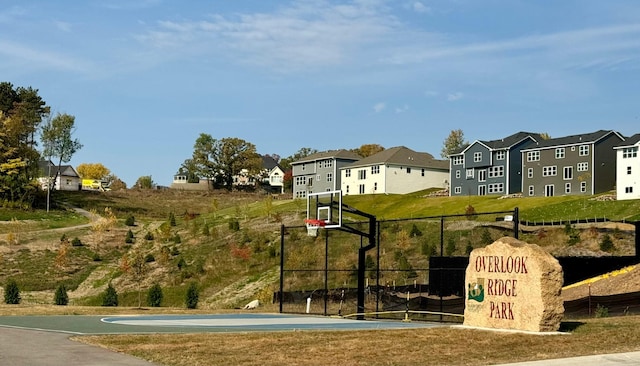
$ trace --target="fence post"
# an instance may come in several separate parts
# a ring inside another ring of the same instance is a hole
[[[514,211],[513,217],[514,223],[514,237],[515,239],[519,239],[519,208],[515,206]]]
[[[279,287],[280,285],[279,296],[279,312],[283,314],[283,301],[284,293],[283,295],[284,279],[284,244],[285,230],[285,226],[286,225],[282,224],[280,233],[281,237],[280,248],[280,280]]]

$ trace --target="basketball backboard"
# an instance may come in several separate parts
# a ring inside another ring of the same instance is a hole
[[[338,228],[342,226],[342,194],[340,190],[335,191],[330,191],[314,193],[309,193],[307,196],[307,219],[314,220],[320,220],[325,223],[324,228]]]

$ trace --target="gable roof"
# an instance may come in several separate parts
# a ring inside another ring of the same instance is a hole
[[[587,144],[596,143],[610,134],[615,134],[624,141],[624,137],[617,132],[612,130],[599,130],[594,132],[567,136],[538,141],[536,145],[522,151],[526,151],[553,147],[583,144]]]
[[[361,156],[353,152],[346,150],[342,149],[340,150],[333,150],[322,152],[315,153],[308,156],[292,163],[292,165],[297,164],[315,161],[323,159],[328,159],[332,158],[339,159],[351,160],[356,161],[361,159]]]
[[[261,155],[262,161],[262,168],[270,171],[274,168],[279,165],[277,161],[275,159],[270,156],[266,155]]]
[[[40,173],[40,177],[46,177],[49,173],[49,178],[58,176],[58,169],[60,172],[59,176],[64,176],[79,177],[79,175],[71,165],[62,165],[59,167],[50,161],[44,160],[40,160],[38,164],[39,169]]]
[[[449,170],[449,160],[436,160],[431,154],[423,152],[417,152],[403,146],[400,146],[387,149],[351,164],[347,167],[353,167],[374,165],[381,164],[393,164],[416,167],[420,167]]]
[[[626,139],[626,140],[615,146],[614,149],[619,149],[628,147],[632,147],[639,144],[640,142],[640,133],[627,138]]]
[[[520,131],[504,138],[495,140],[476,140],[472,143],[455,151],[450,156],[463,154],[465,151],[475,144],[482,144],[490,150],[499,150],[508,149],[516,145],[524,140],[528,138],[532,138],[535,143],[542,140],[541,134],[536,133],[526,132]]]

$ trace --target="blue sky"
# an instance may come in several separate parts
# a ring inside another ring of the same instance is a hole
[[[519,131],[544,132],[556,137],[611,128],[627,136],[640,132],[640,1],[566,0],[562,1],[396,0],[293,0],[289,1],[245,0],[188,1],[152,0],[18,1],[0,0],[0,81],[36,88],[53,111],[76,116],[76,136],[84,145],[69,164],[101,162],[130,186],[141,176],[150,174],[156,183],[167,186],[183,161],[191,156],[194,142],[201,132],[217,138],[238,137],[255,144],[259,153],[290,156],[304,146],[320,150],[351,148],[373,143],[389,148],[401,145],[439,157],[443,142],[452,129],[462,129],[468,141],[498,139]]]

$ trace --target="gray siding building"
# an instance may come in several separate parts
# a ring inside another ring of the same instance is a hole
[[[341,187],[340,169],[361,159],[359,155],[346,150],[331,151],[316,153],[300,160],[292,163],[293,193],[293,198],[306,198],[309,193],[339,190]]]
[[[473,195],[496,195],[510,194],[522,192],[522,182],[521,178],[522,164],[520,154],[521,150],[534,145],[541,139],[538,133],[520,132],[498,140],[486,141],[477,140],[468,146],[455,153],[450,155],[450,196]]]
[[[613,148],[626,139],[617,132],[609,130],[600,130],[595,132],[545,140],[541,141],[535,146],[522,150],[523,180],[524,196],[591,195],[613,190],[616,184],[616,152]]]

